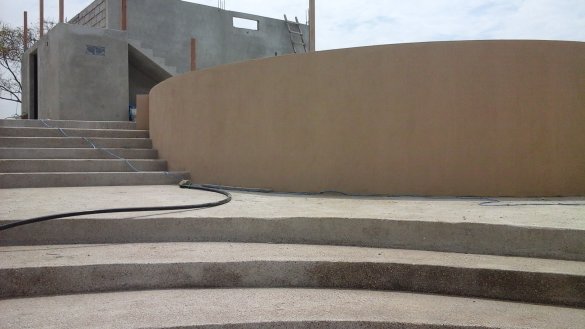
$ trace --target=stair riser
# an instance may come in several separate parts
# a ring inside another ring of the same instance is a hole
[[[4,148],[0,150],[0,159],[114,159],[115,157],[101,150],[91,149],[86,148],[82,149],[77,149],[71,148],[67,149],[55,148],[41,148],[37,149],[29,148]],[[152,149],[109,149],[109,151],[125,159],[156,159],[158,156],[157,151]]]
[[[77,121],[55,120],[45,120],[46,125],[38,120],[0,120],[0,127],[27,127],[46,128],[47,126],[57,128],[91,129],[130,129],[128,130],[136,129],[136,123],[132,122],[122,122],[100,121]]]
[[[279,321],[257,322],[248,323],[226,324],[200,325],[180,328],[201,329],[501,329],[509,329],[502,327],[482,327],[462,325],[430,324],[426,324],[384,321],[324,321]]]
[[[112,138],[148,138],[149,134],[148,131],[136,130],[116,130],[108,129],[110,130],[86,129],[62,129],[62,131],[58,129],[38,128],[4,128],[0,127],[0,137],[89,137]]]
[[[177,242],[242,242],[355,246],[420,250],[543,258],[585,261],[585,235],[583,231],[566,229],[560,230],[525,227],[469,223],[450,223],[363,219],[317,218],[264,219],[260,218],[158,218],[151,216],[147,218],[136,218],[132,220],[110,219],[66,219],[32,225],[3,232],[0,245],[30,245]]]
[[[6,269],[0,271],[0,277],[6,278],[0,282],[0,298],[28,297],[41,295],[72,294],[109,291],[190,288],[322,288],[403,291],[506,300],[535,303],[585,307],[585,276],[573,276],[543,273],[433,266],[387,263],[347,263],[283,261],[252,261],[247,262],[213,263],[150,264],[127,264]]]
[[[92,148],[91,144],[81,138],[74,137],[66,138],[54,138],[14,137],[0,137],[0,147],[31,148]],[[107,148],[132,148],[147,149],[152,147],[151,139],[104,139],[94,138],[90,140],[96,147]]]
[[[124,172],[120,173],[104,172],[99,173],[8,173],[0,174],[0,188],[31,188],[54,187],[93,186],[116,186],[139,185],[161,185],[176,184],[183,179],[188,179],[188,174],[167,174],[159,172]]]
[[[0,160],[0,172],[5,173],[49,172],[134,172],[135,170],[124,161],[120,160],[29,160]],[[129,162],[139,171],[167,171],[166,161],[160,160],[141,161],[139,160],[130,160]]]

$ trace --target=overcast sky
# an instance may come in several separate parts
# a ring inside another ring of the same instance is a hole
[[[533,39],[585,41],[585,0],[317,0],[317,50],[321,50],[383,44],[447,40],[507,39]],[[282,19],[284,13],[291,17],[297,16],[301,22],[305,22],[308,4],[308,0],[225,0],[226,9]],[[38,20],[38,0],[0,0],[0,20],[15,25],[22,25],[23,10],[29,11],[29,22]],[[65,17],[72,17],[91,2],[91,0],[66,0]],[[58,0],[45,0],[45,17],[58,20]],[[14,114],[16,108],[14,104],[0,101],[0,118]],[[217,7],[217,0],[193,0],[193,2]]]

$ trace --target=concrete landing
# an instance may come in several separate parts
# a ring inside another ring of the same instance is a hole
[[[389,220],[508,225],[557,229],[570,229],[585,230],[585,198],[508,199],[498,198],[502,202],[484,206],[480,204],[489,200],[482,198],[423,198],[401,197],[384,198],[380,197],[346,197],[337,195],[317,196],[302,196],[286,194],[263,194],[232,192],[233,201],[221,207],[192,211],[112,214],[91,216],[93,218],[142,218],[146,217],[167,218],[265,218],[269,219],[298,218],[384,219]],[[0,220],[14,220],[67,211],[79,211],[92,209],[202,203],[223,198],[212,193],[181,189],[177,186],[167,186],[115,186],[26,189],[0,189]],[[575,206],[559,206],[555,203],[571,204]]]
[[[333,196],[305,196],[270,194],[233,193],[233,202],[220,207],[193,211],[129,213],[88,216],[82,219],[65,219],[18,228],[0,234],[0,245],[28,245],[183,242],[230,242],[337,245],[468,253],[585,261],[585,199],[524,200],[510,199],[481,206],[485,199],[379,198],[357,198]],[[55,213],[106,208],[195,204],[217,200],[222,197],[211,193],[181,189],[177,186],[142,186],[116,187],[90,187],[0,190],[0,223]],[[567,206],[553,205],[558,203],[571,204]]]
[[[215,289],[211,290],[174,290],[125,292],[0,300],[0,328],[233,328],[400,328],[404,329],[445,328],[567,329],[582,328],[585,323],[585,310],[476,299],[392,292],[307,289]]]

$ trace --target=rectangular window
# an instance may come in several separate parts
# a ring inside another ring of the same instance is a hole
[[[90,55],[101,56],[105,56],[105,54],[106,48],[104,47],[90,45],[86,45],[86,54]]]
[[[259,30],[259,21],[255,20],[233,17],[233,26],[236,28],[246,29],[253,30]]]

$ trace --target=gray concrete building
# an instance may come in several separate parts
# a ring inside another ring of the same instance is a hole
[[[307,51],[309,47],[308,28],[305,24],[290,25],[286,21],[225,10],[218,8],[176,0],[96,0],[67,23],[58,24],[26,52],[22,61],[23,101],[22,111],[35,119],[113,121],[128,120],[128,108],[135,105],[137,94],[148,93],[151,88],[165,79],[191,70],[193,63],[198,70],[229,63]],[[196,40],[196,50],[192,56],[192,39]],[[301,30],[302,38],[291,31]]]

